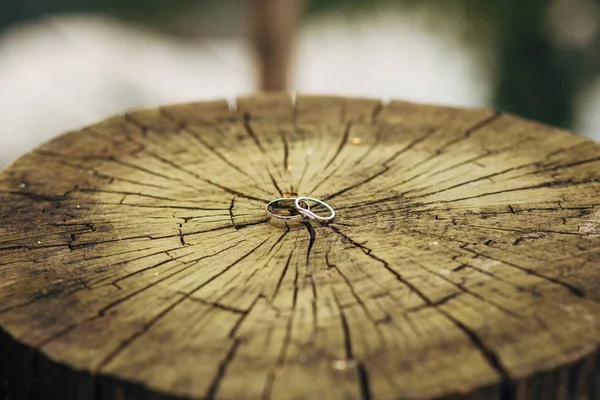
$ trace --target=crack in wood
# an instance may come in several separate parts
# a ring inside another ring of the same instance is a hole
[[[57,153],[50,152],[41,150],[36,150],[35,153],[43,156],[51,158],[55,160],[61,164],[75,169],[87,172],[89,175],[90,171],[92,175],[103,179],[107,179],[113,182],[116,181],[127,183],[131,183],[137,185],[157,189],[169,190],[170,188],[163,186],[157,185],[131,180],[125,178],[113,176],[105,174],[99,172],[94,168],[84,165],[76,164],[66,160],[64,160],[64,155]],[[89,159],[80,159],[83,161],[88,161]],[[91,158],[92,160],[95,158]]]
[[[355,366],[358,376],[359,389],[363,399],[371,399],[370,386],[367,371],[364,362],[355,360],[352,343],[352,335],[344,309],[341,304],[334,290],[333,295],[338,311],[342,328],[346,358],[345,363],[351,362]]]
[[[238,230],[238,229],[234,221],[233,208],[234,210],[235,201],[235,197],[236,196],[232,197],[231,202],[229,208],[229,217],[230,215],[231,224],[234,228],[234,229]]]
[[[583,165],[600,161],[600,156],[592,158],[566,164],[556,166],[551,168],[543,169],[539,169],[535,171],[531,172],[527,174],[515,176],[510,178],[512,180],[517,179],[521,179],[529,175],[537,175],[543,173],[560,170]]]
[[[462,295],[463,296],[467,293],[463,291],[458,291],[445,296],[436,301],[432,301],[431,304],[427,304],[421,305],[404,310],[404,312],[408,314],[411,313],[415,313],[423,310],[429,308],[435,308],[439,307],[452,300]]]
[[[202,288],[228,271],[253,253],[265,243],[269,240],[267,238],[251,250],[224,268],[222,270],[183,295],[177,300],[167,307],[156,316],[142,326],[142,328],[129,337],[122,341],[119,346],[115,349],[99,363],[97,370],[101,370],[109,363],[113,360],[136,340],[147,332],[148,332],[150,328],[184,301],[187,300]],[[103,317],[100,313],[98,317]],[[115,303],[111,306],[114,307]]]
[[[212,302],[195,296],[191,296],[187,299],[190,301],[195,302],[215,308],[236,314],[246,314],[247,310],[240,309],[222,304],[218,302]],[[186,293],[179,291],[178,293],[182,295],[186,295]]]
[[[353,124],[350,122],[348,123],[347,123],[343,131],[343,133],[341,141],[336,151],[330,159],[325,165],[323,169],[323,170],[327,170],[335,161],[339,156],[342,151],[346,145],[348,141],[350,132],[352,128]]]
[[[538,272],[532,269],[519,266],[516,264],[495,258],[485,254],[477,252],[470,247],[474,244],[467,242],[458,240],[454,238],[447,236],[446,237],[432,234],[430,231],[428,234],[443,240],[449,240],[455,242],[460,243],[459,247],[463,250],[476,255],[477,256],[486,258],[490,260],[499,262],[518,269],[525,272],[530,275],[532,275],[563,287],[565,288],[574,295],[581,298],[586,298],[585,294],[582,289],[557,279]],[[426,235],[422,232],[414,230],[421,235]]]
[[[495,350],[486,344],[482,338],[473,330],[465,325],[443,309],[437,308],[436,310],[442,314],[456,325],[469,339],[476,349],[477,348],[487,361],[501,377],[503,384],[513,381],[506,368]]]
[[[595,182],[597,181],[596,177],[591,179],[586,179],[579,181],[575,181],[570,179],[561,181],[562,180],[544,182],[540,184],[527,186],[491,192],[479,194],[478,195],[460,198],[449,200],[440,200],[428,203],[424,203],[424,205],[433,204],[445,204],[468,200],[501,194],[513,192],[531,190],[543,188],[565,187],[583,185],[589,183]]]
[[[528,268],[522,267],[516,264],[498,259],[475,251],[466,247],[463,249],[478,256],[484,257],[494,261],[497,261],[510,266],[516,268],[529,274],[543,279],[563,287],[567,289],[570,293],[578,297],[583,298],[587,297],[582,289],[568,283],[560,280],[540,273],[532,269]]]
[[[234,339],[236,336],[236,334],[239,329],[252,311],[258,302],[258,301],[262,299],[266,299],[260,294],[254,298],[254,299],[250,305],[247,310],[240,310],[242,315],[241,316],[236,322],[230,331],[228,335],[228,337]]]
[[[283,198],[284,196],[283,192],[279,186],[273,175],[269,172],[268,173],[272,183],[279,195]]]
[[[284,131],[280,130],[279,132],[283,147],[283,159],[282,170],[284,175],[288,172],[289,162],[288,163],[289,157],[289,144],[286,136]]]
[[[469,328],[465,325],[439,307],[433,307],[436,311],[443,315],[449,320],[467,336],[476,349],[478,349],[488,362],[489,365],[497,372],[504,382],[510,382],[510,377],[507,371],[504,367],[495,351],[486,345],[476,332]],[[391,272],[403,283],[423,300],[427,305],[431,306],[433,302],[415,286],[403,278],[403,277],[390,267],[386,261],[375,256],[370,250],[359,244],[335,228],[329,227],[335,232],[343,236],[351,243],[362,250],[365,254],[383,264],[385,268]]]
[[[380,102],[376,105],[371,114],[371,124],[374,125],[378,124],[381,113],[384,109],[384,104]]]
[[[286,229],[283,233],[271,247],[268,252],[267,254],[271,254],[271,253],[276,246],[279,245],[291,230],[289,227],[289,226],[286,225]]]
[[[361,181],[347,187],[324,197],[324,200],[329,200],[340,195],[357,188],[362,186],[367,183],[368,183],[389,171],[391,169],[388,164],[389,164],[399,157],[401,155],[407,152],[423,141],[431,136],[436,132],[433,130],[427,130],[425,134],[409,143],[409,144],[402,149],[398,151],[382,163],[382,167],[383,169]]]
[[[410,171],[438,157],[443,154],[443,150],[449,147],[467,139],[474,133],[484,128],[498,120],[501,116],[501,113],[496,113],[490,117],[484,119],[476,124],[471,128],[466,130],[464,135],[459,137],[444,144],[440,147],[436,149],[434,153],[429,156],[410,166],[403,172],[405,173]],[[401,183],[402,184],[406,183],[416,178],[416,176]],[[476,156],[475,158],[476,160],[482,156]],[[451,166],[450,169],[455,168],[455,166]],[[445,172],[443,169],[440,173]],[[400,184],[394,186],[399,186]]]
[[[375,130],[375,138],[368,148],[358,159],[354,161],[352,168],[355,168],[359,165],[372,154],[375,149],[379,146],[382,139],[383,129],[385,129],[386,128],[379,127],[379,128]]]
[[[249,113],[245,113],[244,116],[244,124],[243,124],[245,131],[248,135],[253,141],[259,150],[265,155],[267,154],[258,137],[254,131],[250,123],[251,117]]]
[[[357,364],[357,370],[359,377],[361,397],[364,400],[368,400],[372,399],[371,391],[370,386],[371,388],[370,380],[367,368],[365,363],[361,362]]]
[[[177,108],[135,113],[49,143],[2,173],[0,199],[9,216],[0,216],[0,286],[5,308],[0,311],[0,351],[25,336],[40,353],[26,364],[37,393],[42,393],[42,378],[69,376],[79,386],[81,374],[92,374],[88,391],[107,397],[136,380],[144,394],[170,393],[179,382],[199,381],[181,390],[191,397],[275,397],[326,393],[321,385],[335,384],[337,394],[368,399],[420,393],[425,397],[476,396],[475,386],[487,381],[490,396],[507,399],[530,394],[531,376],[543,384],[560,371],[562,392],[585,398],[593,389],[579,387],[578,359],[597,361],[589,355],[598,313],[593,268],[597,257],[594,192],[600,181],[592,168],[600,161],[594,144],[508,116],[494,113],[402,104],[389,106],[355,103],[353,99],[301,100],[306,110],[270,94],[268,101],[255,105],[260,118],[252,119],[250,112],[227,115],[222,104],[183,106],[181,122]],[[305,222],[276,231],[257,211],[272,193],[282,194],[286,188],[299,194],[301,185],[325,192],[324,201],[339,196],[338,219],[329,225]],[[170,349],[169,336],[183,338],[191,324],[212,324],[205,337],[187,337],[180,345],[206,360],[207,367],[192,372],[174,355],[171,374],[157,374],[165,361],[151,352],[178,351],[178,344]],[[173,309],[200,309],[195,319],[170,326]],[[88,331],[94,325],[108,330],[109,346],[84,353],[100,339]],[[144,297],[162,293],[162,286],[168,289],[150,310],[143,309]],[[244,385],[231,381],[240,369],[258,385]],[[32,163],[47,160],[59,182]],[[311,380],[314,385],[289,385],[291,377]],[[364,145],[347,144],[357,128]],[[149,354],[137,355],[148,339],[154,342]],[[517,357],[507,349],[525,345],[528,350]],[[139,306],[143,308],[122,319],[114,316]],[[16,335],[14,340],[3,336],[5,326]],[[469,365],[452,364],[455,354]],[[326,364],[339,359],[343,369]],[[53,312],[64,306],[66,318]]]
[[[496,302],[486,298],[471,290],[463,284],[457,283],[445,276],[426,267],[419,263],[414,263],[429,273],[434,275],[438,277],[447,282],[453,286],[457,288],[463,293],[471,296],[476,298],[481,301],[488,304],[509,316],[513,318],[520,319],[525,319],[522,315],[508,308],[501,305]],[[447,301],[451,299],[450,298],[445,300]]]
[[[267,203],[266,200],[245,194],[228,187],[215,183],[208,179],[205,179],[173,162],[162,157],[153,152],[144,149],[144,152],[150,156],[176,170],[184,173],[200,181],[208,184],[235,195],[252,200],[255,200]],[[188,187],[195,188],[195,185],[189,185],[186,181],[157,173],[135,165],[136,164],[130,164],[119,161],[115,157],[115,162],[124,163],[123,165],[148,173],[167,180],[175,180]],[[127,140],[140,143],[137,140],[127,137]],[[104,135],[99,133],[100,137]]]
[[[234,164],[212,146],[202,139],[201,135],[200,135],[192,129],[184,126],[183,130],[189,134],[195,141],[208,150],[227,165],[235,171],[241,174],[250,179],[254,180],[252,175],[248,174],[248,173],[238,166]]]
[[[278,280],[274,291],[269,301],[273,301],[279,292],[284,278],[288,270],[294,251],[293,249],[292,249],[286,261],[286,263]]]
[[[305,227],[309,235],[309,243],[307,248],[306,257],[306,266],[308,267],[310,259],[311,252],[316,239],[316,232],[312,225],[309,221],[303,221],[302,223]]]
[[[204,398],[207,399],[215,399],[221,382],[225,377],[228,365],[232,362],[239,347],[241,343],[241,340],[234,339],[231,347],[225,358],[219,365],[216,375],[212,381],[208,389]]]
[[[145,193],[112,190],[108,190],[89,188],[81,188],[77,190],[77,192],[86,193],[97,193],[118,194],[126,196],[137,196],[151,199],[156,200],[160,200],[171,201],[175,203],[192,203],[203,204],[208,202],[206,201],[197,201],[193,199],[179,199],[161,196],[158,196]],[[221,208],[193,208],[195,209],[211,211],[217,211],[224,210]]]

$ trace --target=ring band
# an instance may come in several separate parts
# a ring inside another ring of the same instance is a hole
[[[330,205],[323,201],[315,198],[303,196],[296,198],[294,204],[297,210],[302,214],[310,218],[321,221],[329,221],[335,218],[336,213],[334,209]],[[301,207],[300,203],[303,202],[308,205],[307,201],[311,201],[317,203],[326,207],[330,211],[331,215],[327,216],[321,216],[316,214],[310,210],[310,207],[305,208]]]
[[[279,219],[288,220],[296,218],[301,218],[305,215],[297,208],[299,207],[295,204],[299,204],[295,198],[278,198],[268,203],[265,208],[266,212],[272,217]],[[280,215],[274,213],[269,210],[269,207],[279,202],[284,201],[292,201],[296,200],[293,207],[302,214],[290,216]],[[302,210],[310,210],[310,206],[305,200],[304,203],[307,207]]]

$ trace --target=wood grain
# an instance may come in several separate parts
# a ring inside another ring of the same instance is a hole
[[[600,201],[600,146],[580,136],[489,110],[439,107],[395,101],[384,105],[375,100],[271,94],[238,99],[234,110],[224,101],[178,105],[132,112],[56,138],[16,161],[0,175],[0,384],[13,398],[124,399],[216,398],[330,399],[600,399]],[[270,223],[264,212],[264,205],[285,191],[326,199],[338,212],[330,224],[307,221],[283,227]]]

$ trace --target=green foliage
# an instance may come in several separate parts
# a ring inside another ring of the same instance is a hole
[[[309,15],[319,13],[326,11],[336,10],[343,10],[347,11],[352,10],[359,10],[379,4],[386,0],[322,0],[324,1],[316,0],[307,0],[307,11]]]
[[[498,109],[557,126],[568,127],[572,126],[575,99],[585,84],[600,72],[600,47],[579,51],[560,48],[549,38],[545,28],[545,18],[551,0],[342,0],[308,0],[309,12],[316,13],[332,10],[356,11],[362,7],[371,7],[375,5],[382,5],[402,7],[426,7],[435,9],[442,15],[446,10],[459,8],[465,11],[469,17],[467,24],[468,40],[480,46],[493,46],[500,63],[495,67],[498,77],[494,83],[494,105]],[[600,44],[600,38],[596,38],[596,43]],[[599,4],[600,0],[590,0]],[[488,32],[494,33],[491,38]]]

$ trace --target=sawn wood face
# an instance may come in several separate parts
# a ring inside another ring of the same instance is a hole
[[[393,101],[384,105],[375,100],[309,96],[263,95],[238,99],[234,108],[223,102],[185,104],[132,112],[59,137],[19,159],[0,174],[0,384],[16,398],[143,399],[149,398],[290,399],[408,399],[439,398],[504,399],[600,399],[600,366],[597,354],[600,335],[600,145],[573,134],[489,110],[439,107]],[[320,198],[335,207],[338,216],[329,225],[308,220],[286,226],[269,222],[263,206],[288,192]]]

